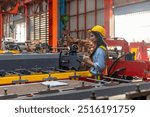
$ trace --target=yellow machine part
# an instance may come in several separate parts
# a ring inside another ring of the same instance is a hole
[[[12,84],[12,81],[19,80],[19,76],[7,76],[5,77],[1,77],[0,80],[0,85],[11,84]]]
[[[36,82],[43,81],[44,78],[48,78],[49,76],[49,74],[39,74],[37,75],[30,75],[22,76],[21,79],[24,80],[28,80],[28,82]]]
[[[20,54],[20,51],[16,50],[0,50],[0,54],[10,53],[15,54]]]
[[[15,54],[20,54],[20,51],[16,50],[9,50],[10,53]]]
[[[134,52],[135,53],[134,60],[138,59],[136,57],[138,50],[138,48],[131,48],[130,52],[133,53]]]
[[[54,77],[59,80],[64,79],[68,79],[70,76],[79,75],[82,77],[90,77],[92,76],[90,72],[88,71],[76,71],[78,72],[73,71],[70,71],[62,73],[58,72],[54,72],[49,74],[35,74],[20,76],[16,76],[18,75],[14,76],[13,75],[2,77],[0,79],[0,85],[11,84],[12,84],[13,81],[20,80],[27,80],[29,82],[37,82],[44,81],[44,79],[50,77]]]
[[[4,51],[2,50],[0,50],[0,54],[4,54]]]

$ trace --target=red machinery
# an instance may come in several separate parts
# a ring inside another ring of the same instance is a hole
[[[120,41],[120,39],[118,40],[106,40],[106,42],[108,45],[108,47],[121,47],[121,51],[125,53],[129,52],[133,53],[134,51],[135,55],[135,60],[141,60],[148,61],[150,60],[149,53],[148,55],[149,50],[148,50],[150,47],[150,43],[147,43],[143,41],[141,42],[131,42],[129,46],[128,42],[126,40],[122,39]]]
[[[149,55],[148,54],[148,48],[150,48],[150,43],[147,43],[143,41],[141,42],[134,42],[130,43],[129,49],[130,47],[130,52],[135,52],[135,59],[138,60],[142,60],[149,61],[150,59]]]
[[[134,61],[118,60],[120,61],[116,62],[110,71],[108,75],[114,77],[120,77],[120,76],[129,78],[130,77],[138,78],[142,78],[143,80],[148,81],[150,80],[150,62],[144,61]],[[108,63],[108,72],[109,70],[112,65],[114,61],[113,60],[109,60]]]
[[[150,44],[145,43],[144,41],[139,43],[140,42],[135,43],[131,43],[130,46],[127,44],[129,43],[124,40],[106,40],[108,47],[115,46],[121,46],[122,48],[122,50],[121,51],[125,52],[123,53],[135,52],[135,60],[129,61],[121,58],[125,58],[123,57],[125,56],[121,57],[115,61],[116,60],[108,60],[108,74],[109,76],[118,77],[122,76],[123,77],[134,77],[141,78],[145,80],[150,80],[150,64],[148,56],[148,52],[147,49],[148,49]]]
[[[108,45],[108,47],[114,47],[117,46],[115,47],[119,46],[122,47],[122,51],[126,53],[127,52],[129,52],[129,46],[127,41],[123,39],[119,40],[115,39],[117,40],[106,40],[106,42]]]

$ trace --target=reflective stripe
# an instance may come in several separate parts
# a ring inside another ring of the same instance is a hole
[[[100,46],[98,47],[106,51],[106,47],[102,46]]]
[[[101,79],[100,75],[96,75],[93,77],[97,80],[101,80]]]
[[[108,56],[108,53],[105,51],[107,50],[105,46],[101,45],[101,46],[98,47],[102,49],[103,49],[107,55],[105,56]],[[106,66],[102,73],[105,75],[109,74],[107,72],[107,64]],[[107,59],[106,58],[106,60],[107,60]]]

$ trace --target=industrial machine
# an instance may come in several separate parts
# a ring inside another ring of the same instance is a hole
[[[108,74],[101,76],[101,80],[95,79],[93,77],[89,72],[89,71],[85,69],[81,69],[80,64],[82,60],[82,55],[77,52],[78,47],[73,44],[68,51],[62,51],[58,53],[38,54],[40,53],[30,54],[10,54],[0,55],[0,95],[0,99],[107,99],[112,96],[117,95],[124,94],[128,92],[140,90],[141,92],[144,90],[149,88],[150,84],[149,82],[144,82],[149,80],[150,63],[148,62],[135,61],[131,61],[123,59],[128,53],[122,55],[118,58],[114,60],[115,59],[108,59]],[[149,91],[143,94],[146,98],[149,94]],[[131,97],[129,94],[127,97]]]
[[[134,42],[130,43],[129,50],[130,48],[130,52],[134,52],[135,54],[135,58],[136,60],[140,60],[149,61],[150,59],[149,48],[150,50],[150,43],[147,43],[144,41],[140,42]]]
[[[118,58],[118,56],[120,56],[126,53],[129,53],[130,51],[130,54],[128,54],[126,59],[129,60],[138,60],[149,61],[149,57],[150,59],[149,54],[150,56],[149,52],[150,44],[145,42],[146,41],[138,42],[134,42],[128,43],[125,39],[119,38],[113,38],[115,39],[106,40],[107,45],[108,43],[109,56],[111,57]]]
[[[10,84],[15,80],[25,80],[28,82],[33,82],[42,81],[45,77],[49,77],[50,75],[54,76],[60,72],[66,74],[66,78],[62,73],[59,77],[56,78],[63,78],[65,79],[69,77],[68,70],[71,75],[75,74],[74,73],[74,71],[79,71],[80,74],[80,63],[82,59],[81,55],[77,53],[77,49],[78,49],[76,45],[72,45],[69,51],[65,51],[58,53],[52,53],[42,54],[36,53],[28,54],[4,54],[0,55],[0,77],[1,75],[0,81],[1,79],[0,83],[1,85]],[[86,71],[84,71],[83,74],[87,73],[87,75],[90,74]],[[25,79],[22,77],[26,77]]]
[[[106,40],[107,44],[108,44],[108,48],[112,48],[109,50],[111,50],[110,54],[112,59],[109,59],[108,62],[108,67],[109,65],[108,72],[108,76],[112,77],[119,78],[119,77],[125,79],[141,79],[147,81],[149,81],[149,63],[150,63],[147,58],[148,56],[147,52],[148,44],[144,43],[146,42],[136,43],[131,43],[130,45],[123,39],[116,39],[114,40]],[[137,55],[141,54],[141,58],[139,60],[139,57]],[[117,48],[118,46],[119,48],[119,49]],[[114,49],[115,48],[117,49]]]
[[[79,40],[75,42],[70,37],[70,43],[67,39],[67,42],[71,44],[68,49],[61,50],[57,53],[46,53],[52,51],[52,48],[47,43],[35,43],[34,49],[28,48],[34,53],[20,53],[27,48],[25,44],[10,42],[4,42],[5,49],[6,51],[0,51],[1,55],[0,56],[0,99],[34,99],[38,100],[45,99],[95,99],[108,99],[113,98],[112,96],[120,95],[124,95],[124,99],[147,99],[150,94],[150,89],[149,91],[150,84],[149,80],[150,80],[150,61],[134,61],[137,60],[148,60],[147,49],[150,46],[144,42],[140,43],[131,43],[129,46],[128,42],[123,39],[116,38],[112,40],[106,40],[108,47],[109,60],[107,62],[107,67],[108,73],[103,75],[99,74],[101,78],[100,80],[93,77],[87,68],[81,66],[82,58],[82,53],[78,53],[78,47],[81,47],[88,41],[84,40]],[[18,14],[19,3],[24,4],[19,2],[21,0],[0,0],[1,11],[0,12],[0,23],[3,24],[3,19],[2,21],[3,14]],[[56,21],[55,17],[48,17],[53,20],[48,20],[49,24],[52,28],[57,28],[57,25],[50,25],[53,23],[50,21]],[[48,10],[48,14],[51,14],[55,15],[57,10]],[[0,27],[0,41],[3,38],[2,25]],[[89,46],[84,48],[79,48],[84,51],[90,49]],[[56,8],[55,4],[49,4],[49,7]],[[54,43],[58,43],[53,39],[56,39],[55,34],[52,36]],[[26,17],[28,20],[28,11],[29,10],[25,9],[26,13]],[[49,30],[50,35],[52,35],[52,30]]]
[[[109,96],[118,95],[133,91],[147,89],[150,85],[150,83],[144,82],[150,80],[149,74],[150,68],[150,62],[146,61],[135,61],[129,58],[130,53],[129,52],[128,43],[124,40],[108,40],[107,42],[109,47],[111,47],[109,54],[109,59],[107,63],[108,69],[108,73],[104,75],[100,75],[102,80],[95,79],[88,70],[87,68],[81,66],[82,58],[82,54],[78,52],[79,47],[75,44],[71,44],[67,50],[63,50],[57,53],[36,53],[28,54],[30,53],[14,54],[4,54],[0,55],[0,99],[87,99],[85,98],[92,99],[104,99],[105,96]],[[116,47],[117,49],[112,49],[112,47]],[[76,94],[80,94],[79,98]],[[119,46],[122,48],[120,49],[117,48]]]

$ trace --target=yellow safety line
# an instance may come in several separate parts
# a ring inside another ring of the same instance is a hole
[[[92,76],[90,72],[88,71],[76,71],[78,72],[72,71],[68,71],[63,73],[58,72],[54,72],[49,74],[34,74],[21,76],[21,80],[27,80],[29,82],[37,82],[45,80],[43,79],[50,77],[48,76],[53,77],[54,77],[59,80],[62,79],[67,79],[71,76],[74,76],[76,73],[76,75],[80,75],[82,77],[88,77]],[[11,76],[0,77],[0,85],[11,84],[12,84],[12,81],[20,80],[20,76],[10,75]]]

